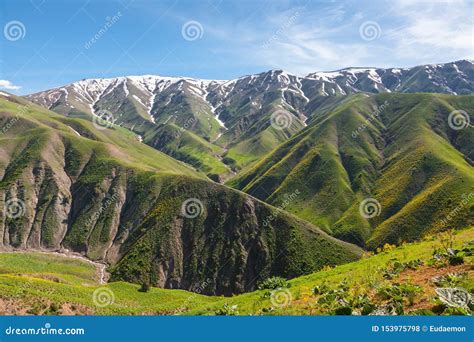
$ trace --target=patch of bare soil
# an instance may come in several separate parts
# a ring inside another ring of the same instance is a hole
[[[0,298],[0,315],[44,315],[48,314],[59,315],[90,315],[94,314],[94,310],[81,304],[69,303],[65,303],[58,305],[55,304],[50,301],[38,301],[30,303],[21,300],[17,300]]]
[[[422,266],[415,270],[406,270],[401,273],[399,277],[399,280],[402,284],[407,282],[422,287],[423,291],[420,295],[418,300],[411,306],[408,307],[409,310],[426,309],[431,309],[434,305],[432,300],[436,295],[435,291],[436,285],[432,282],[432,278],[445,275],[449,273],[459,273],[466,272],[470,278],[474,276],[474,272],[467,263],[462,265],[450,266],[439,268],[428,266]]]

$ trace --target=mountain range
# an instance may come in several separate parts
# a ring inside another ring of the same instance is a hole
[[[96,115],[105,116],[109,120],[136,133],[145,143],[195,167],[217,180],[221,181],[254,162],[306,126],[312,119],[313,114],[329,106],[345,96],[361,92],[375,93],[388,92],[401,92],[405,93],[422,92],[444,93],[456,95],[467,94],[474,92],[474,66],[472,60],[461,60],[456,62],[399,69],[363,68],[349,68],[337,71],[312,73],[302,78],[281,70],[273,70],[232,80],[204,80],[181,77],[135,76],[101,79],[87,79],[65,86],[30,95],[26,98],[47,108],[70,117],[79,117]],[[281,129],[275,129],[270,124],[271,115],[277,111],[282,111],[284,121],[291,121]]]
[[[400,69],[350,68],[329,72],[315,72],[302,78],[277,69],[228,81],[154,76],[137,76],[82,80],[69,85],[21,97],[0,92],[0,126],[4,128],[0,137],[0,194],[6,209],[0,219],[0,247],[6,249],[41,249],[73,251],[109,264],[112,279],[151,283],[159,287],[190,289],[197,283],[206,282],[208,293],[229,295],[253,290],[258,282],[274,275],[292,278],[329,266],[357,260],[364,249],[417,240],[428,234],[449,228],[467,227],[473,223],[474,172],[474,135],[471,124],[474,112],[474,69],[472,60],[462,60],[457,62]],[[15,203],[22,215],[8,215],[8,203]]]

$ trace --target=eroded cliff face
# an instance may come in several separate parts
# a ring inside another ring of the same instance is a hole
[[[245,194],[203,179],[151,171],[128,165],[102,146],[89,144],[86,138],[63,134],[51,129],[27,127],[38,133],[17,141],[2,140],[0,198],[4,204],[0,220],[0,248],[61,250],[65,249],[81,253],[91,259],[109,262],[113,280],[125,280],[135,282],[148,282],[156,286],[192,290],[198,287],[205,293],[227,295],[253,290],[258,281],[272,275],[292,277],[312,272],[326,265],[339,264],[357,259],[360,253],[358,248],[333,238],[311,225],[263,203]]]

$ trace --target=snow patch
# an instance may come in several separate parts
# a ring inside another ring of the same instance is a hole
[[[142,99],[140,99],[137,95],[133,94],[132,97],[144,107],[147,108],[149,107],[144,103],[143,103]]]

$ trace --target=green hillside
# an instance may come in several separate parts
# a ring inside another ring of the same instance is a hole
[[[367,254],[362,260],[333,268],[327,267],[322,271],[288,281],[270,282],[260,285],[270,288],[231,297],[216,297],[199,294],[208,283],[196,283],[194,289],[197,293],[183,291],[152,288],[145,292],[139,292],[140,286],[122,282],[112,282],[105,285],[98,284],[98,276],[94,266],[84,261],[51,254],[25,253],[0,253],[0,309],[0,314],[59,314],[196,315],[234,314],[247,315],[266,315],[363,314],[468,314],[468,309],[445,306],[434,289],[442,287],[459,287],[474,294],[472,244],[474,229],[470,228],[455,235],[437,235],[428,237],[422,242],[405,244],[397,248],[388,245],[376,255]],[[455,259],[444,255],[447,246],[466,250]],[[278,284],[284,286],[271,290],[272,284]]]
[[[444,229],[443,220],[455,209],[457,214],[448,220],[451,226],[459,228],[473,222],[472,195],[474,191],[474,177],[472,157],[474,134],[472,126],[459,130],[451,129],[448,124],[449,114],[456,110],[463,110],[473,117],[474,96],[453,96],[437,94],[392,94],[376,95],[358,94],[340,102],[333,108],[312,114],[311,124],[300,133],[289,139],[252,167],[238,174],[228,184],[276,206],[284,205],[286,210],[322,228],[339,238],[372,248],[388,243],[396,243],[415,240],[426,234]],[[361,212],[365,199],[374,199],[378,204],[377,212],[371,217]],[[288,198],[296,190],[300,193],[288,202]]]
[[[144,137],[144,143],[155,148],[178,160],[182,161],[205,173],[214,180],[218,180],[217,176],[229,174],[230,176],[231,170],[222,161],[221,155],[224,153],[224,149],[209,142],[188,130],[182,128],[174,124],[167,124],[158,127],[148,132]]]
[[[0,193],[4,215],[0,215],[1,248],[60,250],[64,248],[110,264],[114,280],[126,280],[138,283],[145,282],[161,287],[190,289],[196,282],[208,281],[207,294],[231,294],[253,290],[257,281],[272,275],[278,275],[291,278],[320,269],[324,266],[349,262],[360,258],[361,250],[357,247],[331,237],[313,225],[240,192],[213,182],[184,164],[140,142],[135,135],[120,127],[100,127],[84,119],[68,118],[41,108],[25,100],[11,95],[0,98],[1,126],[6,128],[0,138],[0,169],[2,173]]]

